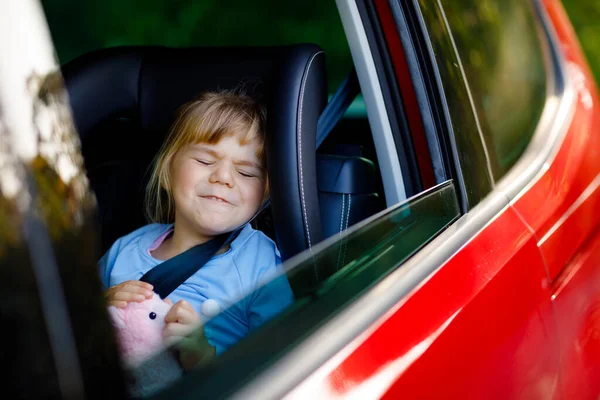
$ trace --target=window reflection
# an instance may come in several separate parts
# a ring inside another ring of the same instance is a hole
[[[33,73],[28,78],[27,85],[33,100],[33,124],[37,134],[37,153],[29,163],[38,191],[37,202],[53,238],[57,237],[61,231],[72,229],[81,225],[84,218],[84,212],[94,206],[89,191],[89,184],[83,166],[83,159],[80,152],[80,143],[74,127],[66,100],[66,94],[60,73],[54,72],[43,76]]]
[[[469,106],[470,100],[467,84],[460,68],[460,61],[457,56],[445,21],[445,17],[440,7],[439,2],[430,0],[419,0],[421,10],[431,42],[442,85],[442,93],[447,105],[457,149],[461,172],[465,182],[467,198],[470,207],[474,206],[492,190],[493,180],[488,166],[490,154],[486,154],[473,109]]]
[[[449,103],[462,106],[463,110],[450,107],[456,136],[461,135],[460,129],[471,130],[475,128],[473,124],[469,127],[461,115],[474,109],[485,143],[494,180],[501,178],[515,163],[525,150],[536,128],[544,106],[546,97],[546,77],[541,43],[534,13],[531,2],[516,0],[467,2],[458,0],[443,1],[443,10],[431,5],[431,1],[419,1],[428,16],[428,29],[437,52],[436,56],[445,86],[453,87],[454,82],[461,80],[460,74],[465,74],[471,98],[458,98],[461,91],[445,90]],[[450,48],[443,44],[442,30],[448,28],[453,42],[450,47],[457,47],[459,61],[446,56]]]
[[[21,243],[20,230],[22,222],[21,214],[30,202],[30,197],[28,192],[24,186],[24,171],[11,149],[9,133],[5,123],[2,119],[1,108],[0,110],[0,228],[0,259],[5,256],[8,248],[15,247]]]
[[[100,256],[97,237],[99,233],[95,211],[95,200],[90,191],[80,150],[79,138],[73,124],[61,74],[56,70],[43,76],[31,71],[26,82],[31,106],[30,115],[34,135],[33,146],[26,159],[21,160],[26,175],[22,182],[27,184],[33,200],[29,208],[29,218],[34,220],[38,231],[28,233],[50,248],[47,259],[39,268],[52,269],[57,268],[70,324],[62,328],[68,333],[70,345],[75,345],[84,386],[87,397],[120,397],[125,390],[116,343],[102,296],[102,288],[97,272],[97,261]],[[54,311],[44,317],[52,320]]]

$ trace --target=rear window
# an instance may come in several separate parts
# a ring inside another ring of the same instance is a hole
[[[471,96],[471,100],[486,147],[494,178],[498,180],[514,165],[526,148],[539,121],[546,100],[546,79],[542,48],[539,38],[539,32],[531,2],[519,0],[489,1],[465,1],[453,0],[444,2],[445,23],[448,24],[461,65],[441,66],[447,68],[460,69],[465,76]],[[452,92],[447,90],[446,95],[452,97]],[[466,109],[468,104],[461,104]]]

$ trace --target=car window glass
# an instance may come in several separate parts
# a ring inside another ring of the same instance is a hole
[[[487,169],[491,169],[494,180],[501,178],[516,162],[527,146],[534,132],[544,106],[546,95],[546,78],[541,43],[533,9],[530,2],[517,0],[497,1],[485,0],[474,2],[451,0],[443,3],[443,11],[431,0],[420,0],[421,6],[434,47],[456,136],[464,135],[464,131],[478,129],[485,143]],[[466,97],[465,89],[456,90],[456,86],[464,77],[471,97]],[[460,58],[445,57],[454,46]],[[464,114],[472,113],[471,101],[475,110],[476,121]],[[471,133],[473,139],[478,138]]]
[[[493,180],[489,166],[488,156],[477,127],[477,121],[473,112],[469,105],[470,97],[464,77],[459,67],[460,62],[454,49],[450,35],[444,20],[444,16],[438,2],[429,0],[419,1],[420,10],[425,22],[442,85],[440,89],[447,106],[454,138],[456,142],[456,148],[461,173],[463,177],[467,201],[470,206],[474,206],[492,190]]]
[[[49,333],[44,320],[43,307],[37,289],[37,278],[31,258],[25,233],[26,210],[22,206],[23,201],[31,197],[31,192],[25,184],[26,169],[10,150],[10,135],[0,110],[0,198],[0,223],[2,228],[0,232],[0,322],[3,327],[0,334],[2,346],[0,361],[10,366],[5,373],[4,379],[10,383],[4,396],[15,398],[42,398],[50,395],[59,396],[60,392]]]
[[[249,336],[223,352],[208,364],[202,364],[189,372],[168,391],[164,393],[165,398],[178,393],[211,395],[222,395],[247,379],[250,374],[265,367],[300,341],[395,269],[453,222],[460,215],[454,187],[450,181],[435,188],[386,211],[384,215],[330,243],[324,243],[283,265],[287,275],[281,275],[256,288],[243,298],[231,305],[205,324],[204,334],[208,336],[225,335],[237,308],[247,309],[252,302],[258,302],[269,293],[278,293],[278,288],[289,283],[293,289],[295,299],[289,306],[254,330],[249,332]],[[134,368],[134,376],[139,376],[138,385],[132,386],[137,393],[143,393],[145,371],[165,356],[164,352],[147,360]],[[320,284],[314,284],[313,274],[319,274],[322,280]],[[199,331],[189,336],[199,338]],[[166,381],[164,387],[172,386],[172,382]]]
[[[8,368],[8,390],[16,389],[18,393],[2,393],[7,398],[73,398],[92,397],[121,398],[126,392],[119,366],[118,350],[100,293],[96,262],[99,254],[96,244],[97,226],[93,199],[83,167],[83,160],[79,151],[79,141],[71,120],[62,79],[56,70],[46,73],[36,70],[27,75],[27,92],[5,91],[0,99],[0,290],[0,323],[2,327],[0,359]],[[21,124],[15,122],[13,109],[12,119],[1,114],[7,101],[32,106],[18,109]],[[22,141],[17,151],[15,135]],[[27,141],[27,135],[33,135],[33,140]],[[17,132],[10,128],[22,128]]]

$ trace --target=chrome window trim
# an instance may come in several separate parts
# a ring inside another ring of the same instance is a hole
[[[372,133],[383,182],[387,206],[389,207],[406,200],[406,194],[402,172],[387,111],[385,105],[381,87],[363,23],[356,3],[352,0],[336,0],[337,5],[354,63],[367,111],[367,115]]]
[[[545,41],[550,46],[545,58],[552,67],[548,74],[550,92],[532,141],[519,161],[498,183],[496,187],[476,206],[409,260],[344,310],[322,326],[313,334],[266,370],[262,371],[250,382],[232,397],[237,399],[258,398],[280,398],[300,384],[311,384],[312,377],[317,380],[338,364],[326,361],[342,357],[366,339],[367,335],[361,335],[387,313],[393,312],[393,308],[425,279],[441,267],[451,256],[468,243],[482,230],[491,223],[544,173],[546,163],[551,163],[564,138],[575,111],[576,93],[568,74],[566,61],[558,50],[560,46],[559,41],[540,0],[533,0],[537,11],[538,21],[543,30]]]

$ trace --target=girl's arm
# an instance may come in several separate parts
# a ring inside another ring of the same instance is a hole
[[[249,298],[250,303],[248,308],[249,312],[249,330],[251,331],[257,328],[264,323],[276,316],[284,310],[294,303],[294,297],[286,275],[283,274],[255,291]]]

